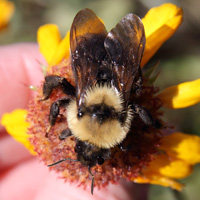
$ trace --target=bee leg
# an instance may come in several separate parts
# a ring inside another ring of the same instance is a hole
[[[60,86],[63,92],[68,95],[71,96],[75,96],[75,89],[65,78],[57,76],[46,76],[45,79],[45,81],[43,85],[43,98],[40,100],[44,101],[42,100],[47,100],[51,94],[54,88],[56,88]]]
[[[71,129],[67,129],[63,130],[60,134],[59,137],[60,140],[63,140],[72,135],[71,131],[69,130]]]
[[[65,99],[62,99],[55,102],[51,105],[49,119],[50,126],[48,128],[46,132],[46,135],[44,136],[48,137],[48,132],[50,131],[51,127],[55,125],[56,120],[60,112],[60,107],[65,107],[69,104],[70,100],[69,98]]]
[[[155,121],[152,116],[151,114],[147,109],[143,108],[136,104],[132,104],[132,108],[134,113],[138,114],[138,115],[140,118],[145,124],[145,125],[150,126],[155,126]]]
[[[152,126],[159,129],[164,126],[162,124],[159,120],[155,120],[151,114],[148,110],[135,104],[134,107],[134,113],[138,114],[138,115],[140,118],[144,123],[147,127]]]

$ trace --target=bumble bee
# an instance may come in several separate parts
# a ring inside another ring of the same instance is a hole
[[[65,78],[57,76],[46,76],[43,88],[43,100],[48,99],[53,89],[57,87],[61,87],[62,91],[66,94],[66,98],[58,100],[51,105],[49,120],[50,127],[54,125],[61,107],[68,109],[66,114],[67,118],[68,129],[62,131],[60,135],[61,140],[73,135],[76,139],[75,151],[77,155],[77,160],[66,158],[50,165],[52,166],[66,160],[77,161],[88,167],[90,175],[92,176],[92,181],[91,194],[93,191],[94,177],[90,170],[93,166],[102,164],[111,157],[111,148],[119,146],[126,137],[130,130],[131,124],[134,123],[134,115],[139,116],[146,125],[151,124],[152,120],[150,115],[145,109],[134,103],[134,96],[139,95],[142,85],[142,76],[140,64],[146,42],[143,24],[139,17],[133,14],[127,14],[108,34],[104,25],[91,9],[82,9],[75,17],[70,30],[70,44],[72,68],[75,81],[75,87],[68,82]]]

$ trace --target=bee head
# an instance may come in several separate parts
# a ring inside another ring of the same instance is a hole
[[[88,107],[86,107],[83,109],[79,109],[78,112],[77,116],[79,119],[83,117],[85,114],[90,116],[91,120],[91,122],[96,122],[100,124],[100,125],[107,121],[115,119],[117,119],[119,114],[118,114],[114,108],[103,103],[99,104],[95,104]]]

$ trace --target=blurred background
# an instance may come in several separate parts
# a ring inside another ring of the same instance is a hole
[[[184,19],[182,25],[175,34],[165,43],[147,65],[152,65],[158,61],[160,61],[157,71],[160,71],[160,75],[155,84],[162,89],[169,86],[177,84],[181,82],[189,81],[200,78],[200,1],[198,0],[155,0],[100,0],[42,0],[13,0],[16,8],[13,16],[9,25],[0,32],[0,45],[5,45],[13,43],[26,42],[36,42],[36,34],[39,26],[48,23],[54,23],[59,26],[61,34],[64,36],[70,28],[73,18],[80,9],[88,7],[95,11],[96,14],[104,21],[108,31],[126,14],[132,12],[136,14],[142,18],[149,9],[155,6],[170,2],[182,7],[184,14]],[[187,133],[200,135],[200,105],[196,105],[186,109],[170,110],[167,111],[166,120],[175,125],[175,129]],[[183,192],[184,199],[199,200],[200,176],[200,166],[196,166],[192,175],[186,179],[181,181],[187,185]],[[149,200],[174,200],[180,197],[170,189],[158,186],[150,186]]]

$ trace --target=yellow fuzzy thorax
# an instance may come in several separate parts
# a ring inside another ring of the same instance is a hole
[[[85,100],[85,106],[88,107],[92,105],[98,104],[102,104],[102,103],[108,106],[113,107],[117,112],[122,111],[123,107],[122,106],[123,101],[121,97],[121,94],[112,86],[102,85],[98,86],[98,85],[94,87],[88,90],[87,89]]]
[[[85,141],[101,148],[109,148],[113,147],[121,142],[125,138],[130,127],[132,116],[130,111],[128,111],[128,115],[126,121],[122,126],[118,119],[109,119],[104,122],[100,124],[94,119],[90,116],[86,114],[81,118],[77,118],[77,105],[75,100],[69,104],[67,111],[67,117],[68,125],[74,136],[83,141]],[[114,87],[102,86],[96,86],[86,92],[85,101],[85,106],[88,107],[98,104],[104,104],[108,106],[113,107],[117,112],[121,112],[123,109],[121,96]]]

